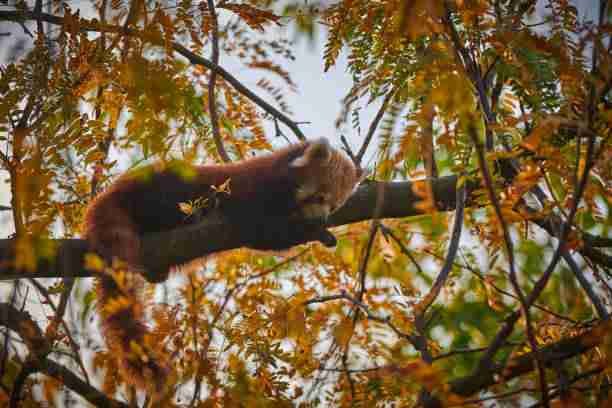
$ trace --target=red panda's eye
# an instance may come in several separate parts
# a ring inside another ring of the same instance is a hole
[[[325,196],[321,194],[316,194],[314,195],[313,195],[304,200],[304,203],[315,204],[325,204],[326,200]]]

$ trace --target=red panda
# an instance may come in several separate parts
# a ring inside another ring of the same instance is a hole
[[[308,240],[317,239],[328,245],[335,245],[335,238],[324,226],[327,217],[344,204],[362,178],[362,171],[341,152],[331,147],[325,138],[289,146],[276,152],[239,162],[219,165],[195,166],[180,162],[152,165],[123,176],[93,200],[86,210],[84,234],[92,250],[108,261],[119,259],[127,265],[130,272],[117,279],[103,273],[98,283],[98,302],[104,332],[111,350],[120,360],[126,381],[142,389],[163,380],[167,373],[167,363],[159,352],[154,352],[147,342],[147,328],[144,322],[144,308],[138,298],[142,282],[137,272],[154,281],[164,280],[167,275],[148,274],[141,266],[140,257],[141,236],[172,229],[194,222],[212,210],[219,212],[240,230],[240,225],[249,225],[267,217],[283,220],[283,231],[267,231],[265,222],[254,237],[250,237],[248,246],[257,249],[284,249]],[[197,218],[181,211],[179,204],[197,201],[202,204]],[[229,192],[219,191],[219,186],[229,182]]]

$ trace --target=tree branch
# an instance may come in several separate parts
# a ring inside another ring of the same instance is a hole
[[[145,264],[144,268],[156,271],[167,270],[174,265],[180,265],[211,253],[249,245],[248,239],[256,239],[258,235],[257,231],[250,231],[248,225],[236,227],[221,217],[212,214],[199,223],[179,228],[171,231],[144,236],[142,258]],[[93,274],[83,268],[83,259],[88,249],[86,241],[78,239],[40,240],[33,243],[33,248],[38,263],[32,272],[14,266],[15,252],[13,239],[0,240],[0,279],[37,278],[61,277],[67,275],[75,277],[87,277]],[[368,182],[361,186],[349,200],[346,205],[331,217],[327,226],[332,227],[370,219],[372,215],[372,208],[376,208],[377,192],[381,185],[385,188],[385,199],[381,206],[380,213],[381,218],[394,218],[421,214],[415,205],[422,199],[413,192],[413,182],[392,182],[388,183]],[[456,176],[438,178],[432,185],[438,210],[449,210],[455,207],[455,192]],[[258,220],[258,225],[270,225],[286,224],[286,220],[272,217],[266,220]],[[55,253],[54,257],[48,256]]]
[[[60,381],[67,387],[95,406],[102,407],[127,407],[127,404],[109,398],[103,393],[85,382],[64,366],[45,357],[52,348],[40,328],[27,312],[18,309],[8,303],[0,303],[0,324],[19,334],[30,351],[30,358],[22,370],[22,385],[28,375],[35,372],[42,372]],[[18,389],[14,390],[11,400],[17,402],[18,395],[21,385]]]
[[[437,298],[445,284],[454,264],[455,258],[458,252],[464,218],[465,190],[465,183],[457,189],[457,205],[454,222],[447,254],[443,266],[435,280],[435,281],[428,294],[424,297],[419,306],[420,310],[418,314],[420,319],[423,319],[427,310]]]
[[[222,160],[227,163],[231,161],[231,160],[224,147],[219,127],[219,121],[216,106],[215,89],[217,70],[211,69],[208,86],[208,101],[210,118],[213,137],[217,151]],[[212,59],[212,63],[218,66],[219,62],[218,35],[218,22],[214,2],[214,0],[207,0],[208,7],[211,18]]]
[[[355,158],[356,160],[356,164],[360,165],[362,161],[368,147],[374,135],[375,131],[395,93],[395,89],[389,92],[385,97],[377,113],[371,123],[367,134]]]
[[[506,365],[497,363],[493,365],[488,369],[481,369],[468,376],[459,378],[450,382],[450,390],[454,393],[463,396],[468,396],[496,384],[502,384],[521,375],[531,372],[534,368],[534,352],[529,352],[509,361]],[[584,353],[589,350],[603,343],[610,334],[610,321],[601,324],[594,328],[574,337],[564,339],[539,349],[540,356],[545,366],[550,367],[554,361],[562,361]]]
[[[467,376],[454,379],[449,382],[449,391],[460,396],[467,397],[497,384],[504,384],[511,380],[534,370],[534,353],[530,352],[509,360],[505,364],[499,363],[494,364],[490,369],[479,371]],[[544,346],[538,350],[546,367],[551,367],[556,363],[578,356],[606,342],[610,335],[611,322],[607,321],[598,324],[594,327],[576,336],[562,339],[557,342]],[[311,299],[305,303],[309,304],[338,299],[347,299],[345,292],[335,295]],[[375,367],[350,369],[354,373],[384,370],[394,366],[388,365],[382,365]],[[433,407],[439,401],[434,399],[424,406],[428,408]],[[344,369],[322,367],[321,370],[330,371],[344,371]],[[475,351],[482,351],[482,349],[476,349]],[[373,320],[378,320],[375,316]]]
[[[283,123],[292,130],[298,139],[302,140],[306,139],[303,133],[299,128],[297,123],[290,119],[284,114],[258,96],[227,71],[220,66],[192,52],[177,42],[171,42],[170,46],[173,50],[187,59],[194,65],[201,65],[215,72],[222,77],[238,91],[269,114]],[[138,37],[143,41],[156,45],[164,46],[163,40],[159,37],[151,35],[146,35],[132,28],[126,27],[120,27],[80,18],[79,25],[81,31],[90,32],[98,32],[103,33],[107,32],[121,34]],[[18,10],[10,11],[0,10],[0,20],[11,21],[18,23],[22,23],[29,20],[38,20],[46,22],[50,24],[62,26],[64,23],[64,17],[45,13],[37,13],[27,10]]]
[[[215,216],[207,217],[200,223],[170,231],[144,237],[144,253],[145,267],[152,267],[157,270],[185,263],[213,252],[237,248],[246,245],[245,236],[257,236],[257,234],[245,234],[243,230],[237,231],[225,220]],[[30,271],[14,266],[15,252],[13,239],[0,239],[0,280],[27,278],[91,277],[92,273],[83,268],[83,258],[88,249],[86,241],[79,239],[37,240],[33,245],[34,254],[38,254],[36,267]],[[373,209],[376,205],[378,186],[384,183],[385,195],[384,204],[380,211],[380,218],[400,218],[423,214],[415,205],[423,199],[413,192],[414,181],[381,183],[377,182],[368,182],[361,185],[345,205],[330,218],[327,227],[333,227],[371,219]],[[445,176],[432,181],[435,204],[439,211],[455,210],[457,176]],[[552,234],[556,220],[545,220],[537,223]],[[467,181],[467,203],[470,203],[470,193],[479,187],[478,182]],[[589,257],[585,251],[579,250],[583,255],[602,265],[607,265]]]

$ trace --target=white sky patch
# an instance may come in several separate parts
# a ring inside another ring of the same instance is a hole
[[[8,172],[0,170],[0,207],[10,207],[10,203],[11,199],[9,179]],[[0,238],[5,238],[9,236],[14,233],[14,227],[11,215],[11,211],[0,210]]]

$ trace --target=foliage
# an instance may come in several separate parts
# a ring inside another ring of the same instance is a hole
[[[597,22],[585,20],[568,0],[532,1],[341,0],[330,4],[287,4],[281,17],[271,0],[217,1],[215,12],[210,1],[151,2],[97,0],[74,10],[64,2],[51,1],[44,16],[41,1],[0,6],[0,20],[17,21],[30,36],[28,49],[0,68],[0,167],[8,174],[19,267],[34,269],[42,238],[78,236],[84,206],[120,172],[141,162],[179,157],[198,162],[220,161],[219,142],[235,160],[270,150],[273,137],[264,125],[269,120],[278,137],[290,111],[284,95],[298,87],[281,61],[294,58],[290,41],[270,35],[274,26],[287,23],[314,40],[319,21],[326,26],[324,69],[334,66],[341,52],[347,52],[352,84],[337,122],[360,128],[364,109],[381,108],[355,157],[373,156],[371,178],[386,182],[427,177],[432,181],[415,184],[420,217],[381,219],[372,208],[373,221],[336,228],[339,244],[332,250],[310,243],[279,255],[241,249],[222,253],[185,268],[163,285],[147,285],[145,310],[152,329],[146,343],[133,348],[158,348],[174,362],[161,404],[180,406],[354,406],[427,404],[480,404],[488,398],[518,406],[532,401],[559,406],[604,406],[609,401],[611,344],[606,322],[612,300],[610,269],[611,183],[612,65],[609,15],[603,1]],[[120,367],[100,336],[94,307],[95,293],[89,281],[40,282],[30,279],[13,284],[8,302],[38,314],[35,324],[11,327],[8,317],[0,317],[0,323],[18,333],[26,344],[20,344],[7,328],[2,352],[0,402],[7,402],[18,388],[24,405],[79,405],[87,395],[75,388],[76,380],[49,374],[49,359],[61,364],[109,399],[151,405],[153,396],[133,388],[115,373]],[[204,56],[218,40],[223,59],[233,57],[248,69],[266,74],[256,84],[281,109],[275,110],[237,85],[230,73],[216,76],[215,88],[220,137],[215,144],[208,102],[210,67],[186,56],[181,47]],[[435,180],[450,173],[460,175],[457,190],[469,189],[465,212],[438,212],[440,198],[433,195]],[[461,230],[450,225],[456,217],[465,228],[459,251],[446,244]],[[567,357],[548,359],[546,352],[560,344]],[[195,213],[200,203],[180,203],[185,214]],[[529,360],[528,370],[519,371],[521,358]],[[103,269],[94,256],[89,269]],[[212,33],[219,16],[218,36]]]

